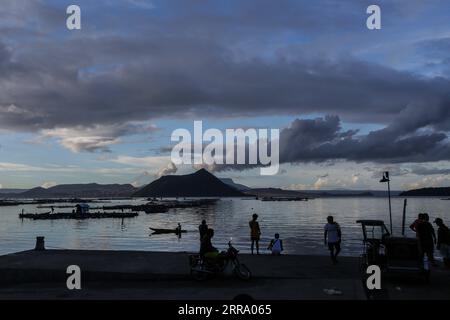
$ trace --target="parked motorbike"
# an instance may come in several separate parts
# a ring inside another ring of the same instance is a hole
[[[238,256],[239,250],[233,247],[233,246],[230,240],[228,243],[228,251],[220,253],[223,256],[216,259],[212,259],[204,258],[199,255],[191,255],[189,256],[191,271],[191,275],[195,280],[202,281],[219,274],[223,274],[228,267],[231,267],[234,275],[243,280],[249,280],[251,277],[251,272],[248,267],[244,264],[240,263]]]

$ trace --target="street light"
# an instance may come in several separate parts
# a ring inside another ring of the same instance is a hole
[[[391,201],[390,187],[390,183],[389,172],[387,171],[383,173],[383,177],[380,181],[380,183],[386,183],[387,181],[388,187],[388,191],[389,207],[390,223],[390,227],[391,235],[393,234],[392,219]]]

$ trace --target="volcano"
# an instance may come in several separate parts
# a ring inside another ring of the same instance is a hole
[[[205,169],[201,169],[194,173],[186,175],[170,175],[164,176],[156,180],[134,193],[134,197],[241,197],[246,195],[223,182]]]

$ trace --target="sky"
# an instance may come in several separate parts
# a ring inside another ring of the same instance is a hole
[[[259,169],[252,166],[219,166],[213,169],[215,174],[252,187],[278,187],[290,189],[385,189],[379,182],[383,171],[390,170],[393,189],[450,186],[450,2],[443,0],[418,1],[408,0],[376,1],[381,9],[381,30],[369,30],[366,26],[367,8],[373,1],[355,0],[342,1],[194,0],[121,0],[76,1],[36,0],[2,0],[0,4],[0,188],[27,188],[67,183],[132,183],[137,186],[147,183],[165,174],[186,174],[198,169],[188,165],[174,166],[170,160],[171,134],[177,127],[192,130],[194,120],[202,120],[205,128],[276,128],[280,130],[280,172],[273,176],[261,176]],[[66,8],[74,3],[81,8],[81,30],[68,30]]]

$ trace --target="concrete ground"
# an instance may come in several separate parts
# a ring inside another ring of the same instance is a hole
[[[333,300],[337,299],[358,300],[367,298],[361,279],[358,258],[342,257],[338,265],[332,265],[327,256],[302,256],[288,255],[276,257],[268,255],[255,256],[240,255],[241,262],[245,263],[252,271],[253,279],[247,282],[235,278],[231,275],[224,275],[202,282],[193,281],[189,275],[188,253],[120,251],[48,250],[44,251],[27,251],[0,257],[0,299],[133,299],[196,300],[219,299],[230,300],[238,294],[246,293],[256,299],[305,300]],[[450,271],[438,267],[432,274],[432,283],[428,285],[420,283],[413,278],[383,278],[383,293],[377,296],[383,299],[450,299]],[[66,286],[66,270],[69,265],[78,265],[81,269],[82,290],[68,290]],[[337,289],[341,294],[335,295],[327,293],[325,289]]]

